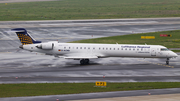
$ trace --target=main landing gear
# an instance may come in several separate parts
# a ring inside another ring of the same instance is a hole
[[[89,59],[83,59],[81,60],[80,61],[81,66],[82,65],[89,64]]]
[[[169,58],[167,58],[166,65],[169,65]]]

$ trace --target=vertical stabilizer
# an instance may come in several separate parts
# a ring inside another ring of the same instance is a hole
[[[27,29],[21,28],[14,28],[16,29],[12,29],[13,32],[14,30],[17,35],[19,39],[22,44],[23,45],[32,44],[41,43],[41,41],[37,41],[29,34],[28,33],[26,30]]]

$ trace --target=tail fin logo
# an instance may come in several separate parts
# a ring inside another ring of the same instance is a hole
[[[33,43],[32,39],[28,36],[27,37],[27,33],[26,35],[19,33],[17,33],[17,35],[19,38],[22,44],[25,45],[29,44],[33,44]]]
[[[16,29],[12,29],[13,32],[14,30],[17,35],[19,39],[22,44],[23,45],[32,44],[41,43],[41,41],[37,41],[28,33],[27,33],[26,29],[22,28],[14,28]]]

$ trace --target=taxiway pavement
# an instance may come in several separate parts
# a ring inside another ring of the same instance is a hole
[[[20,54],[22,53],[16,53],[16,57],[14,53],[9,53],[7,58],[7,54],[1,56],[5,58],[1,62],[8,63],[6,64],[2,64],[6,67],[1,67],[0,70],[0,83],[41,83],[68,82],[94,82],[98,81],[115,82],[180,82],[180,62],[179,64],[180,57],[173,59],[170,60],[170,65],[165,65],[165,59],[147,59],[121,58],[117,58],[97,59],[91,60],[89,65],[80,65],[78,60],[70,60],[68,61],[64,59],[56,59],[52,56],[39,55],[33,54],[26,55],[24,56]],[[53,63],[51,63],[47,61],[51,61]]]
[[[49,82],[92,82],[103,79],[102,76],[105,75],[106,77],[104,80],[111,82],[135,82],[158,81],[179,81],[179,66],[180,68],[179,58],[173,59],[170,60],[170,67],[164,65],[166,60],[164,59],[144,59],[122,58],[114,58],[100,59],[90,60],[91,64],[87,66],[83,66],[79,65],[79,61],[73,60],[67,60],[60,58],[56,58],[52,56],[47,56],[43,54],[24,51],[18,48],[21,43],[19,41],[15,33],[10,31],[13,28],[20,27],[24,27],[35,39],[43,41],[53,41],[66,42],[78,40],[111,36],[132,34],[137,33],[143,33],[150,32],[171,30],[180,29],[180,18],[141,18],[137,19],[111,19],[89,20],[74,20],[42,21],[1,21],[0,25],[1,26],[0,31],[0,83],[26,83]],[[19,79],[13,79],[17,77]]]
[[[98,20],[80,20],[76,21],[72,20],[70,21],[20,21],[0,22],[0,83],[29,83],[62,82],[94,82],[98,80],[110,82],[153,82],[155,81],[172,82],[180,81],[180,61],[179,63],[180,57],[170,60],[170,66],[165,65],[165,59],[145,59],[123,58],[112,58],[92,60],[89,62],[92,64],[83,66],[79,65],[79,61],[72,60],[58,59],[51,56],[46,56],[42,54],[36,53],[32,53],[24,51],[18,48],[20,43],[15,33],[11,32],[10,29],[18,27],[22,27],[27,29],[28,31],[35,39],[45,41],[53,41],[66,42],[84,39],[96,38],[103,37],[129,34],[171,30],[180,29],[180,18],[152,18],[150,19],[114,19],[106,20],[108,19]],[[43,101],[47,99],[39,97],[30,97],[30,98],[39,100],[43,99]],[[177,88],[174,92],[176,92]],[[28,98],[21,98],[24,99]],[[105,78],[102,77],[105,76]]]

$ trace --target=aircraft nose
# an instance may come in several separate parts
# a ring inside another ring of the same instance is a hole
[[[172,55],[174,57],[178,57],[178,55],[177,54],[173,52]]]
[[[178,57],[177,53],[176,55],[175,53],[175,57]]]

